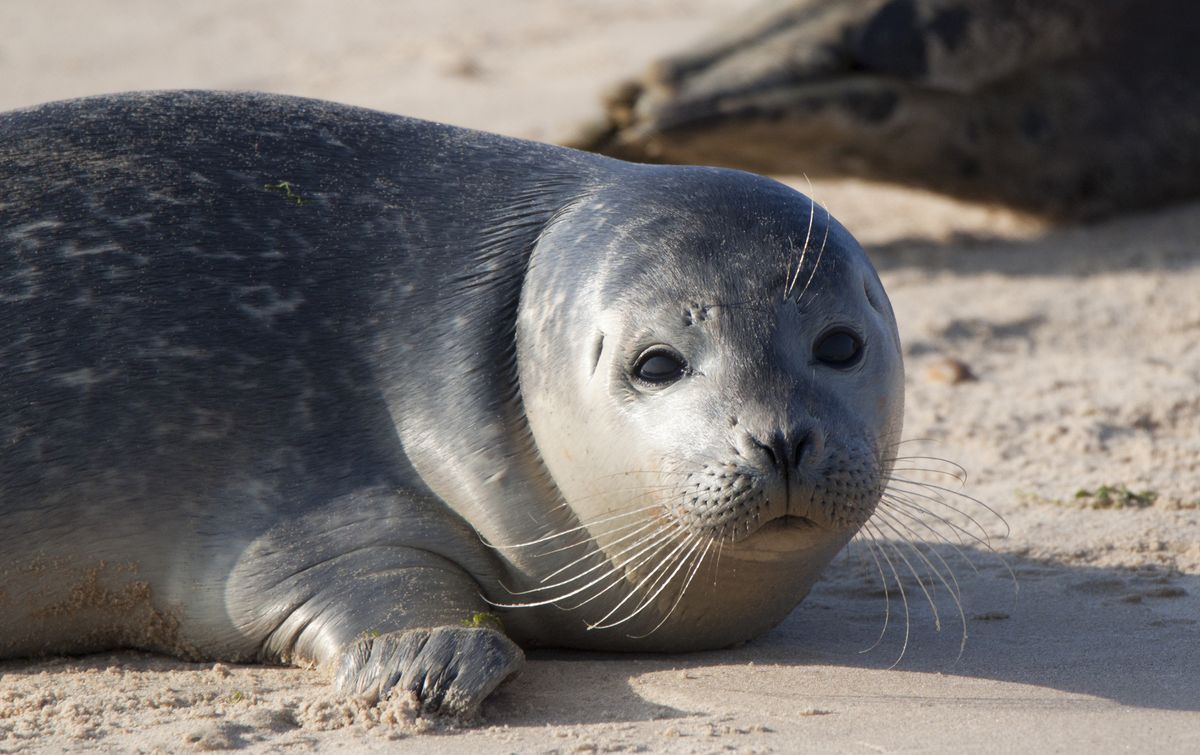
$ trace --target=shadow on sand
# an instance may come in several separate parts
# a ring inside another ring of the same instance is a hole
[[[491,724],[523,725],[578,724],[676,718],[691,713],[655,703],[639,696],[633,681],[649,673],[676,671],[681,675],[729,665],[794,667],[798,683],[804,683],[804,669],[849,668],[880,674],[902,672],[967,677],[1033,686],[1107,699],[1128,706],[1184,711],[1200,711],[1200,655],[1194,651],[1200,620],[1200,577],[1152,569],[1097,568],[1006,556],[1007,566],[986,550],[961,548],[977,569],[973,571],[948,545],[932,549],[954,566],[962,596],[963,617],[944,588],[931,589],[942,624],[939,632],[930,605],[911,576],[905,583],[909,605],[908,644],[903,606],[893,584],[886,601],[874,565],[851,552],[836,559],[807,600],[786,621],[763,637],[735,649],[682,655],[626,655],[555,651],[533,651],[527,670],[489,703],[487,717]],[[748,692],[774,696],[795,691],[761,689]],[[886,607],[892,612],[881,640]],[[968,637],[960,657],[965,622]],[[731,684],[729,692],[747,692]]]

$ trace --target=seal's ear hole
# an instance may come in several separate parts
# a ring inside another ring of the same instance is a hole
[[[870,280],[864,280],[864,292],[869,303],[875,310],[881,314],[886,314],[881,300],[879,296],[874,290]]]
[[[602,332],[598,332],[593,344],[592,355],[591,375],[594,375],[598,367],[600,359],[602,354],[605,336]]]

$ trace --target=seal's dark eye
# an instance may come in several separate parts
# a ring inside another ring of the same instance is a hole
[[[856,334],[846,329],[836,329],[823,335],[818,339],[813,348],[814,357],[819,361],[825,364],[836,367],[843,368],[851,366],[857,362],[862,352],[862,342]]]
[[[672,383],[683,377],[686,371],[686,365],[682,357],[670,350],[660,347],[649,349],[639,357],[635,365],[633,372],[637,379],[645,383],[660,386]]]

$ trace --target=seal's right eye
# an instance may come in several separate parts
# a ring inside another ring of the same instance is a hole
[[[821,336],[813,347],[814,358],[823,363],[838,368],[845,368],[855,365],[862,354],[862,341],[855,333],[843,328],[837,328]]]
[[[672,350],[659,346],[647,350],[636,361],[633,371],[634,376],[641,382],[654,386],[663,386],[676,382],[686,374],[686,364],[681,356]]]

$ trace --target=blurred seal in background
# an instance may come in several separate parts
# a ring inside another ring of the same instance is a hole
[[[1200,189],[1200,47],[1194,42],[1200,25],[1200,5],[1172,0],[785,0],[768,3],[702,45],[661,60],[637,79],[613,88],[601,120],[584,128],[574,145],[629,159],[734,166],[771,174],[846,175],[903,183],[1063,218],[1093,218],[1197,196]]]

